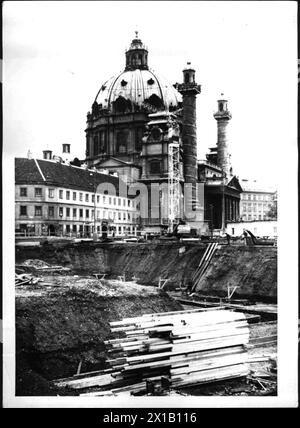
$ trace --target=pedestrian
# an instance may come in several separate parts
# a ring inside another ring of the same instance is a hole
[[[244,241],[244,245],[247,246],[247,239],[248,235],[246,230],[244,228],[243,230],[243,234],[242,234]]]
[[[227,241],[227,245],[230,245],[231,238],[230,234],[226,233],[225,233]]]

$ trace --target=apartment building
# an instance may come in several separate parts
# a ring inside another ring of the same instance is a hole
[[[271,206],[274,201],[276,197],[276,193],[273,189],[268,189],[260,185],[255,181],[241,180],[241,184],[243,191],[241,194],[240,207],[240,215],[242,220],[245,221],[270,220],[269,213]]]
[[[116,176],[100,173],[94,170],[64,164],[53,160],[16,158],[15,163],[15,223],[16,231],[25,235],[46,236],[76,236],[80,237],[91,236],[95,230],[100,237],[105,231],[108,235],[119,236],[137,233],[138,204],[135,198],[127,195],[127,185]]]

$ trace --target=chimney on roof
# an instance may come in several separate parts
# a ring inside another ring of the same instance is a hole
[[[70,148],[70,144],[63,143],[62,146],[62,154],[61,156],[64,163],[69,164],[71,160]]]
[[[50,150],[43,150],[43,159],[47,160],[51,160],[52,158],[52,151]]]
[[[62,146],[62,152],[65,153],[70,153],[70,144],[67,144],[63,143]]]
[[[28,159],[32,159],[32,151],[31,153],[30,149],[28,149],[27,156]]]

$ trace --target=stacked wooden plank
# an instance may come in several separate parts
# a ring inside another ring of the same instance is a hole
[[[133,319],[125,319],[120,322],[111,323],[113,332],[124,332],[127,340],[119,339],[108,341],[112,353],[118,352],[122,355],[108,361],[112,366],[117,365],[122,377],[130,375],[134,378],[138,378],[142,371],[143,377],[146,371],[148,376],[160,374],[167,376],[172,386],[195,383],[206,382],[226,377],[246,375],[248,371],[247,362],[247,355],[244,345],[248,344],[249,336],[248,324],[244,315],[222,310],[212,310],[208,311],[186,311],[182,313],[164,314],[154,314]]]
[[[100,387],[114,393],[147,391],[147,383],[151,382],[162,387],[182,387],[187,385],[198,384],[224,379],[248,375],[247,353],[246,346],[249,340],[249,333],[248,324],[244,314],[214,308],[207,310],[201,309],[162,313],[149,314],[134,318],[126,318],[120,321],[110,323],[112,333],[122,333],[122,337],[105,341],[111,356],[107,361],[110,366],[106,371],[91,377],[60,381],[60,386],[67,386],[78,389],[94,387]],[[103,395],[103,392],[94,391],[84,395]]]
[[[26,273],[20,274],[15,273],[15,285],[18,286],[28,284],[36,284],[41,280],[38,278],[36,278],[29,274],[24,274]]]

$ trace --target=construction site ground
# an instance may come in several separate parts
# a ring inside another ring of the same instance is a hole
[[[125,317],[139,316],[145,313],[175,311],[187,307],[163,290],[155,286],[140,285],[133,281],[106,280],[100,281],[90,275],[73,275],[68,272],[47,272],[46,268],[44,272],[35,270],[34,277],[40,277],[40,281],[34,284],[20,285],[16,287],[16,328],[17,350],[17,372],[16,385],[17,395],[76,395],[73,391],[55,388],[52,381],[59,378],[73,376],[77,371],[80,362],[81,373],[104,368],[106,356],[103,341],[110,337],[109,322]],[[252,362],[250,366],[251,372],[249,377],[181,389],[175,393],[193,395],[276,395],[276,371],[273,366],[276,359],[276,344],[274,338],[277,334],[277,324],[275,320],[250,323],[250,338],[249,357],[261,357],[261,361]],[[251,341],[268,336],[274,340],[270,343],[260,343],[251,345]],[[264,303],[267,312],[269,303]],[[172,394],[176,392],[163,392]]]

